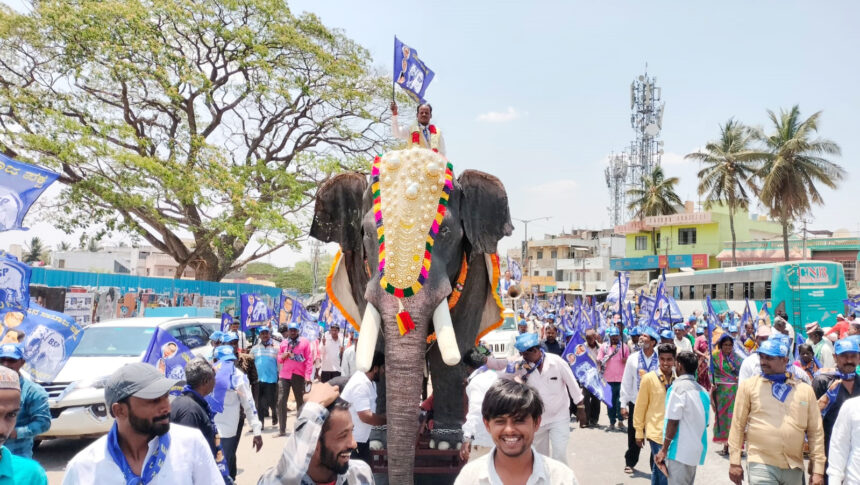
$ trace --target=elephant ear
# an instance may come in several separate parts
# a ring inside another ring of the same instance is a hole
[[[459,213],[466,237],[471,245],[473,251],[488,254],[494,254],[497,250],[497,244],[502,237],[511,235],[513,227],[511,222],[506,191],[500,180],[496,177],[480,171],[472,170],[466,170],[457,178],[461,191],[461,200]]]
[[[326,282],[326,291],[333,303],[357,330],[365,304],[363,292],[369,278],[364,267],[364,257],[362,243],[362,219],[365,212],[364,195],[368,185],[365,176],[359,173],[341,173],[322,185],[316,195],[313,220],[310,232],[311,236],[324,242],[337,242],[342,250],[336,255]]]

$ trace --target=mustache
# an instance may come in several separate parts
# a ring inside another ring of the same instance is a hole
[[[168,422],[170,418],[170,414],[168,412],[167,414],[160,416],[154,417],[152,420],[153,422],[163,420],[168,420]]]

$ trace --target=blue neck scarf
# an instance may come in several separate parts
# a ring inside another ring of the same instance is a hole
[[[646,364],[645,358],[644,351],[639,351],[639,368],[645,370],[646,373],[656,369],[658,364],[656,349]]]
[[[541,348],[541,356],[538,361],[533,364],[528,363],[527,361],[524,361],[523,367],[526,371],[525,379],[533,372],[541,366],[544,360],[545,352]]]
[[[768,374],[762,373],[762,377],[772,382],[772,393],[773,397],[783,403],[784,403],[791,390],[791,386],[786,383],[787,377],[787,373],[773,374]]]
[[[224,477],[229,477],[229,471],[228,466],[221,444],[220,435],[214,421],[215,413],[205,398],[189,386],[185,385],[182,391],[183,394],[189,394],[195,397],[198,401],[198,403],[202,402],[205,411],[209,417],[209,423],[211,430],[214,434],[215,440],[216,453],[214,457],[219,470]],[[222,459],[218,459],[219,455]]]
[[[118,443],[118,436],[117,425],[115,421],[108,435],[107,442],[108,451],[111,457],[123,473],[126,485],[146,485],[154,480],[161,469],[166,459],[166,455],[170,444],[170,439],[169,432],[158,437],[158,443],[156,451],[144,464],[141,471],[141,476],[136,475],[132,470],[127,460]]]

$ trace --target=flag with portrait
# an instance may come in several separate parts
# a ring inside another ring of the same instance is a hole
[[[414,100],[422,103],[426,102],[424,96],[427,88],[435,75],[433,71],[429,69],[419,57],[417,51],[403,43],[395,35],[394,50],[394,82],[410,95]]]
[[[26,230],[22,225],[24,218],[32,205],[44,191],[50,185],[58,178],[58,174],[35,166],[14,160],[0,153],[0,232],[11,230]]]

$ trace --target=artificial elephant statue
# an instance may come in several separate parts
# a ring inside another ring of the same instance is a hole
[[[502,307],[495,290],[498,280],[497,242],[512,231],[507,197],[503,184],[493,175],[468,169],[454,179],[452,166],[441,155],[427,149],[412,148],[388,153],[374,161],[370,182],[361,173],[343,173],[331,179],[318,190],[310,235],[322,241],[339,243],[341,250],[326,284],[330,297],[352,323],[360,322],[360,335],[355,352],[358,371],[368,371],[374,350],[382,347],[386,360],[385,382],[389,483],[396,484],[413,483],[413,470],[423,376],[429,335],[436,335],[427,355],[434,392],[434,432],[438,437],[458,444],[464,412],[463,392],[466,369],[459,363],[461,354],[474,346],[478,337],[501,323]]]

